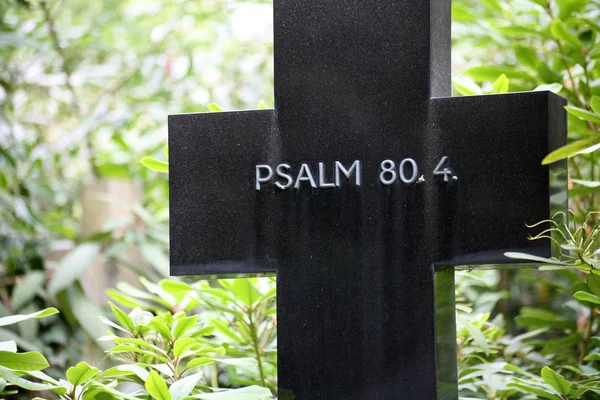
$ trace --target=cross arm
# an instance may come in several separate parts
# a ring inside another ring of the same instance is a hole
[[[248,273],[269,271],[269,266],[259,265],[255,260],[257,236],[262,234],[255,219],[268,216],[263,213],[269,208],[264,203],[258,211],[253,186],[255,180],[253,166],[266,163],[278,153],[276,138],[277,127],[274,110],[186,114],[169,116],[169,145],[170,157],[178,162],[170,164],[170,243],[171,275],[196,274],[221,274]]]
[[[525,226],[550,218],[555,211],[567,211],[567,186],[566,161],[558,162],[549,167],[541,165],[542,159],[551,151],[565,144],[566,120],[565,99],[550,92],[527,92],[496,95],[431,99],[430,109],[430,129],[438,144],[448,156],[452,167],[459,179],[454,199],[453,222],[451,259],[445,261],[449,264],[474,264],[501,263],[509,261],[502,254],[507,251],[523,251],[546,257],[552,255],[549,241],[529,241],[528,236],[533,232]]]

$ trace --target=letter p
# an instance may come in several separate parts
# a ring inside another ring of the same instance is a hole
[[[268,165],[257,165],[256,168],[256,190],[259,191],[261,190],[261,183],[265,183],[270,181],[273,177],[273,172],[272,168]]]

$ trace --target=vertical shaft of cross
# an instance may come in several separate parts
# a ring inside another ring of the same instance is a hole
[[[353,119],[357,128],[366,123],[371,123],[373,113],[386,117],[403,110],[420,110],[431,96],[449,95],[450,83],[450,0],[418,0],[408,1],[386,0],[315,0],[311,1],[275,0],[275,101],[279,119],[305,118],[307,123],[323,127],[325,135],[332,118]]]

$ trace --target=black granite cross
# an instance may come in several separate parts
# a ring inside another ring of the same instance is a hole
[[[456,366],[454,320],[453,270],[442,266],[504,262],[503,251],[517,250],[549,256],[549,244],[528,241],[526,224],[550,217],[550,170],[539,163],[545,155],[566,141],[566,121],[562,99],[548,92],[450,98],[450,24],[450,0],[275,0],[275,110],[177,115],[169,117],[171,221],[171,271],[176,275],[277,273],[279,387],[299,400],[330,399],[427,399],[456,397]],[[439,310],[436,318],[435,302],[447,304]]]

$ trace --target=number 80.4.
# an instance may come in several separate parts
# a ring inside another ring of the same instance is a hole
[[[396,171],[396,163],[389,159],[382,162],[380,168],[381,171],[379,177],[381,183],[388,186],[392,185],[399,180],[406,184],[412,184],[416,182],[420,183],[425,181],[423,176],[419,177],[419,172],[417,164],[412,158],[406,158],[400,162]],[[443,176],[445,182],[457,181],[458,179],[453,173],[452,169],[447,166],[448,161],[448,157],[444,156],[439,162],[433,172],[433,175],[439,176]]]

